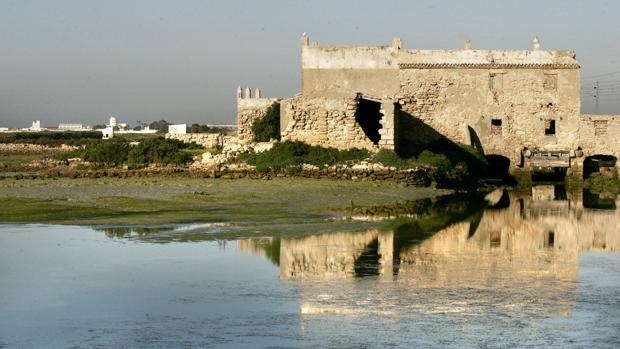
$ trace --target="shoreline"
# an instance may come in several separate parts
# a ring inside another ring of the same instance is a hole
[[[334,220],[335,213],[349,208],[391,204],[402,201],[432,198],[455,193],[451,190],[409,186],[387,181],[349,181],[326,179],[275,177],[271,180],[208,178],[196,178],[161,176],[119,178],[115,177],[95,178],[25,179],[0,181],[0,203],[4,208],[0,213],[0,223],[40,223],[90,225],[104,224],[142,225],[198,223],[229,223],[238,225],[271,224],[291,225],[311,223],[323,224]]]

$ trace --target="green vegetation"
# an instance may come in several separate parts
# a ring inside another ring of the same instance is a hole
[[[207,125],[203,124],[193,123],[187,130],[188,133],[224,133],[226,130],[216,127],[210,127]]]
[[[172,124],[171,123],[165,120],[160,120],[152,122],[148,125],[151,130],[156,130],[160,133],[167,133],[168,131],[168,126]]]
[[[146,138],[138,144],[132,145],[130,141],[120,138],[114,138],[110,140],[99,140],[86,146],[82,149],[58,155],[59,159],[65,159],[78,157],[99,166],[116,166],[127,165],[133,167],[142,167],[150,164],[169,165],[182,165],[191,161],[193,156],[201,152],[205,148],[194,143],[189,144],[173,139],[158,138]]]
[[[70,145],[86,145],[94,140],[103,138],[101,132],[95,131],[82,131],[78,132],[74,131],[68,131],[58,132],[44,131],[42,132],[27,132],[5,133],[0,134],[0,143],[18,143],[42,145],[52,147],[58,147],[63,144]]]
[[[254,141],[259,142],[265,142],[274,139],[280,140],[280,103],[274,102],[267,110],[265,116],[261,118],[255,120],[252,125],[252,132],[254,136]]]
[[[302,164],[310,164],[322,168],[336,164],[342,164],[353,161],[359,161],[365,159],[370,155],[367,150],[359,149],[339,150],[335,148],[326,148],[318,146],[313,146],[297,141],[285,141],[276,143],[273,148],[262,153],[245,153],[240,156],[240,160],[246,161],[248,164],[256,166],[258,171],[285,170],[295,172],[300,170]]]
[[[100,179],[16,180],[0,180],[0,222],[29,222],[79,224],[125,224],[136,225],[175,224],[205,222],[230,222],[237,229],[246,229],[250,232],[260,234],[262,229],[279,230],[283,232],[315,230],[331,231],[341,225],[334,212],[350,208],[352,199],[356,206],[383,205],[402,200],[408,200],[445,194],[448,192],[424,188],[404,187],[388,182],[379,183],[295,178],[279,178],[267,181],[244,179],[231,180],[219,179],[200,179],[165,177],[148,178]],[[363,226],[366,222],[342,222],[342,228]],[[257,229],[257,224],[264,228]]]
[[[471,157],[478,157],[478,162],[473,162],[459,161],[456,157],[452,162],[448,156],[442,153],[438,154],[428,150],[424,150],[417,156],[402,157],[393,151],[385,149],[380,150],[376,155],[371,158],[371,162],[384,164],[384,166],[393,167],[403,170],[419,167],[425,167],[435,169],[433,177],[434,181],[442,186],[451,188],[460,187],[470,187],[476,184],[478,176],[486,164],[483,157],[474,150],[470,149],[466,146],[461,146],[462,152],[472,152]],[[473,172],[471,166],[475,166]]]
[[[595,193],[602,193],[612,195],[620,195],[620,178],[613,176],[604,175],[600,173],[592,173],[584,182],[584,188],[589,190]]]
[[[443,170],[447,170],[451,168],[451,164],[448,158],[444,155],[440,154],[436,154],[427,150],[423,151],[417,158],[413,156],[406,158],[401,157],[393,151],[385,149],[381,149],[376,155],[371,158],[371,162],[380,163],[388,167],[395,167],[402,170],[410,169],[418,167],[431,167]]]

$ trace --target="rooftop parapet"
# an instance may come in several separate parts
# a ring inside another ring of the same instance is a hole
[[[463,49],[448,50],[416,49],[402,49],[402,39],[395,37],[390,46],[340,46],[302,45],[302,68],[307,69],[409,69],[432,68],[481,68],[485,69],[504,68],[580,69],[574,50],[540,50],[540,42],[536,36],[532,42],[532,50],[488,50],[472,49],[470,40],[466,41]],[[308,42],[308,36],[302,36],[302,42]]]

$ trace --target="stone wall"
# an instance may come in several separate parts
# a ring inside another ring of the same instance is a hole
[[[620,158],[620,115],[581,115],[580,122],[579,139],[579,143],[584,150],[584,156],[599,155],[611,155]]]
[[[203,146],[208,149],[217,147],[222,141],[220,134],[214,133],[197,133],[175,134],[171,134],[169,133],[164,136],[168,139],[176,139],[181,141],[185,143],[195,143]]]
[[[372,148],[373,144],[365,135],[355,117],[357,102],[356,95],[338,98],[310,97],[299,96],[282,101],[281,110],[281,128],[282,140],[297,140],[315,145],[336,147],[342,149],[357,147],[362,148]]]
[[[580,149],[586,154],[606,154],[618,156],[620,149],[617,116],[580,116],[580,65],[573,50],[540,50],[540,40],[534,38],[531,50],[473,50],[470,41],[466,42],[464,49],[448,50],[404,50],[400,38],[394,38],[389,46],[321,46],[304,35],[301,39],[302,94],[284,101],[281,113],[281,130],[283,139],[298,140],[313,144],[340,148],[361,147],[369,149],[402,147],[403,153],[416,154],[427,145],[441,141],[472,145],[487,154],[508,157],[512,168],[523,165],[527,170],[533,162],[524,153],[558,152],[564,158]],[[360,97],[381,102],[384,118],[381,122],[380,141],[372,143],[355,119]],[[238,98],[239,134],[242,139],[251,139],[250,123],[262,113],[266,105],[252,98]],[[571,158],[569,165],[583,160]],[[408,147],[416,150],[408,153]]]
[[[240,98],[238,94],[237,103],[237,124],[238,122],[237,134],[240,140],[245,141],[251,141],[253,137],[252,130],[251,130],[253,122],[257,119],[265,116],[267,109],[274,103],[281,99],[275,98],[250,98],[252,97]]]
[[[33,144],[11,143],[0,143],[0,153],[11,154],[18,154],[16,153],[24,154],[41,153],[50,152],[61,152],[70,151],[80,148],[77,146],[72,146],[64,144],[58,147],[53,147],[42,145]]]
[[[454,142],[476,145],[483,149],[486,154],[496,154],[506,156],[516,163],[523,148],[539,148],[547,150],[574,150],[579,146],[577,134],[579,127],[579,71],[574,69],[561,69],[548,71],[543,69],[513,69],[491,70],[477,69],[404,69],[400,71],[401,89],[398,98],[402,106],[403,115],[420,120],[423,124],[417,134],[424,135],[424,128],[428,127],[427,132],[436,133]],[[555,120],[555,135],[545,135],[545,127],[549,120]],[[550,74],[557,81],[553,88],[544,85]],[[491,86],[493,78],[496,86]]]

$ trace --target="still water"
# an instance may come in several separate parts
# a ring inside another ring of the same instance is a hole
[[[228,229],[224,226],[160,227],[156,229],[30,225],[0,225],[0,347],[103,348],[141,347],[158,348],[185,347],[259,348],[336,347],[348,348],[389,347],[508,348],[519,347],[620,348],[620,212],[617,199],[589,204],[585,197],[569,198],[558,188],[540,187],[527,197],[516,197],[502,191],[488,197],[484,208],[474,199],[441,200],[353,212],[347,220],[376,222],[361,230],[269,235],[262,226],[260,234],[219,235]]]

